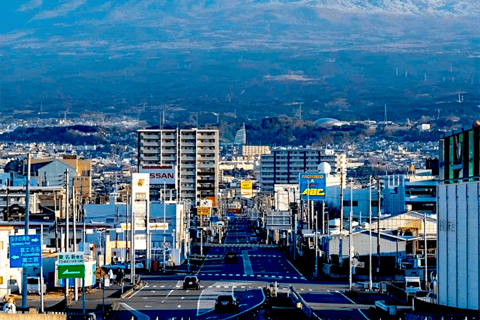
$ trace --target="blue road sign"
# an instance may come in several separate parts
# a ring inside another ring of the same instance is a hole
[[[304,200],[308,200],[317,201],[326,199],[326,175],[323,173],[299,173],[299,184],[301,199]]]
[[[10,255],[10,268],[40,267],[41,261],[41,240],[40,235],[15,235],[9,237]]]

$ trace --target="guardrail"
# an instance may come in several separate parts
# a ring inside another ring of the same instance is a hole
[[[290,286],[290,296],[293,304],[299,309],[301,309],[304,314],[310,319],[315,319],[322,320],[313,310],[310,306],[303,298],[294,288],[293,286]]]

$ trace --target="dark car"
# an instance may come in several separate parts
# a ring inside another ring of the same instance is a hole
[[[227,252],[224,257],[224,262],[227,263],[237,263],[237,254],[235,252],[231,251],[229,252]]]
[[[183,288],[184,290],[189,289],[195,289],[199,290],[200,288],[200,284],[199,279],[195,276],[186,276],[183,283]]]
[[[239,302],[237,297],[231,294],[222,294],[217,297],[215,304],[215,311],[234,311],[232,312],[238,311],[239,307]]]

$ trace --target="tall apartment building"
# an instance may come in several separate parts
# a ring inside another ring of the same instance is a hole
[[[318,165],[322,162],[326,162],[330,164],[334,173],[335,169],[335,155],[333,151],[310,148],[284,147],[277,147],[272,149],[270,154],[265,154],[261,156],[260,165],[260,189],[264,192],[274,192],[274,184],[298,184],[299,173],[308,172],[316,172]]]
[[[176,186],[175,197],[180,200],[190,199],[194,205],[199,205],[201,199],[217,198],[218,192],[219,136],[218,130],[193,128],[191,129],[146,129],[138,130],[138,160],[139,168],[143,166],[162,165],[171,165],[177,167]]]

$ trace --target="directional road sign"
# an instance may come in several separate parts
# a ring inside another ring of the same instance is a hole
[[[14,235],[9,237],[10,255],[10,268],[40,267],[41,261],[41,240],[40,235]]]
[[[85,274],[85,269],[84,265],[59,265],[58,268],[58,277],[59,279],[66,278],[84,278]]]

